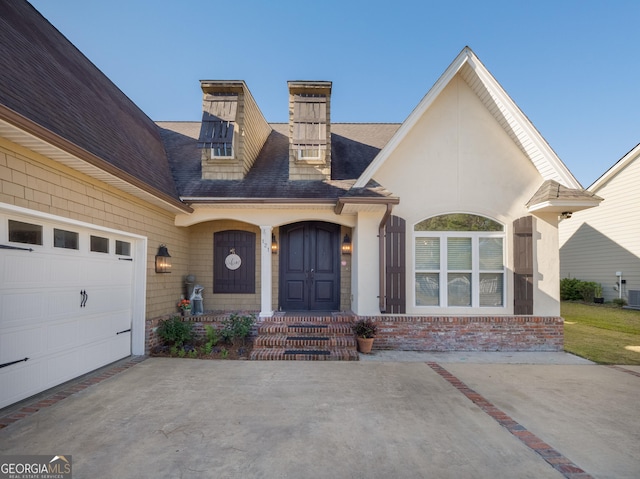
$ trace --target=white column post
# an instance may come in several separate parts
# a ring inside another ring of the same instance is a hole
[[[261,305],[260,318],[272,317],[274,312],[272,306],[272,254],[271,250],[272,226],[260,226],[261,232]]]

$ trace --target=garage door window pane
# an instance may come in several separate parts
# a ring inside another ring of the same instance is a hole
[[[120,255],[129,256],[131,255],[131,245],[129,242],[119,241],[121,240],[116,240],[116,255]]]
[[[60,248],[73,249],[79,249],[79,234],[75,232],[57,229],[54,228],[54,247]]]
[[[109,253],[109,242],[108,238],[100,237],[91,235],[90,240],[90,249],[92,252]]]
[[[14,242],[38,245],[43,245],[42,236],[43,228],[41,225],[31,224],[13,220],[9,220],[9,241]]]

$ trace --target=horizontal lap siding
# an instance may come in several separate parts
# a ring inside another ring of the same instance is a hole
[[[166,311],[174,309],[183,288],[182,276],[187,273],[188,247],[188,231],[174,226],[174,215],[144,201],[119,191],[112,187],[8,141],[0,138],[0,202],[127,232],[148,237],[147,262],[146,310],[147,317],[153,317]],[[161,243],[166,244],[172,257],[172,274],[154,274],[154,258]]]
[[[248,133],[243,137],[241,136],[242,149],[239,153],[243,159],[244,174],[246,175],[253,165],[257,157],[271,132],[271,126],[267,123],[255,101],[251,94],[247,91],[244,96],[244,103],[239,112],[241,116],[239,122]]]
[[[615,272],[621,272],[626,282],[623,289],[623,299],[630,290],[640,290],[640,190],[637,185],[640,184],[640,159],[635,159],[594,193],[605,199],[597,207],[574,213],[571,218],[560,222],[560,274],[562,279],[568,277],[602,283],[604,299],[608,301],[619,297],[619,291],[614,290],[617,280]]]

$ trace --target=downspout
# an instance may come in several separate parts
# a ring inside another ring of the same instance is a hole
[[[386,311],[386,306],[385,295],[386,291],[385,276],[385,231],[386,223],[390,216],[393,208],[392,203],[386,203],[386,210],[379,225],[379,231],[378,235],[379,239],[379,309],[382,314]]]

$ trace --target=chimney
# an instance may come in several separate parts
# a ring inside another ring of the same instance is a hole
[[[271,131],[271,127],[264,118],[244,81],[225,81],[201,80],[201,86],[203,93],[203,115],[198,145],[201,151],[202,179],[235,180],[243,179],[252,166]]]
[[[331,178],[331,144],[330,121],[330,100],[332,83],[328,81],[288,81],[289,93],[289,180],[323,180]]]

